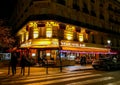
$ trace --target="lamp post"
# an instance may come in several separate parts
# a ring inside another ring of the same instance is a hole
[[[110,49],[111,45],[111,40],[107,40],[107,48]]]
[[[58,55],[59,55],[60,67],[60,72],[62,72],[62,63],[61,52],[61,48],[60,44],[61,44],[59,39],[59,51]]]

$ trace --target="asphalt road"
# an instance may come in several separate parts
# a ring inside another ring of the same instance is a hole
[[[36,72],[35,73],[33,72],[34,75],[29,75],[31,76],[25,75],[26,76],[21,75],[17,75],[13,76],[9,75],[10,76],[0,76],[0,85],[120,85],[120,70],[114,71],[103,71],[89,70],[86,70],[82,71],[75,71],[69,72],[71,71],[67,72],[59,72],[48,74],[40,74]]]

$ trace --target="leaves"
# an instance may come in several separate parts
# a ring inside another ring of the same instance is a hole
[[[12,36],[12,32],[10,27],[0,27],[0,46],[5,48],[9,48],[13,47],[13,46],[15,42],[15,37]]]

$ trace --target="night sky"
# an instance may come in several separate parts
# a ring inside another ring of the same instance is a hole
[[[17,1],[18,0],[1,0],[0,3],[0,19],[9,19],[15,7],[15,5]]]

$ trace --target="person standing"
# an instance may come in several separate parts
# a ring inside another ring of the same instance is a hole
[[[26,60],[26,58],[23,53],[22,55],[20,63],[21,69],[21,74],[23,74],[24,76],[25,72]]]
[[[11,62],[10,62],[12,69],[12,75],[16,74],[16,70],[17,60],[17,56],[15,52],[13,52],[11,58]]]

